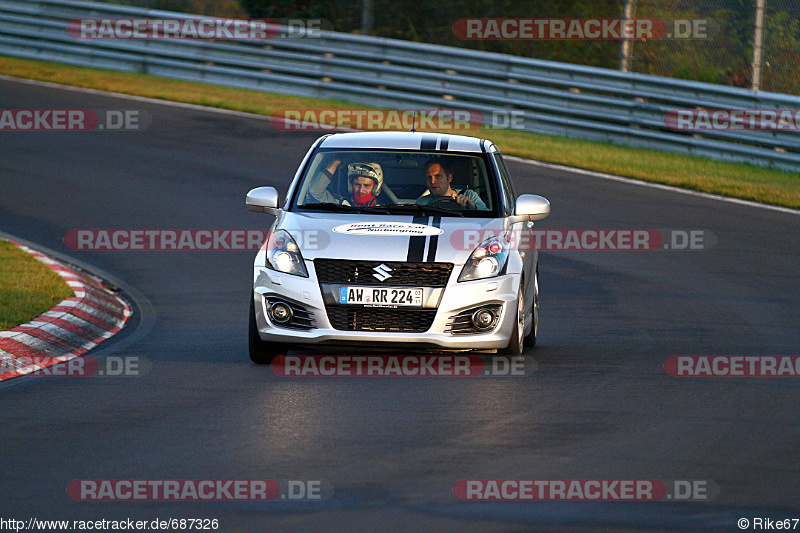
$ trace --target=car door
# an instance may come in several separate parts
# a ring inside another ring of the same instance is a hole
[[[509,174],[501,154],[493,143],[490,148],[490,153],[495,169],[500,180],[505,203],[508,210],[507,216],[513,214],[516,198],[516,194]],[[524,278],[526,282],[525,293],[526,309],[530,309],[533,301],[535,268],[538,254],[536,250],[521,249],[519,252],[523,262]],[[513,230],[516,234],[511,242],[520,243],[534,243],[532,230],[534,224],[530,222],[514,224]]]

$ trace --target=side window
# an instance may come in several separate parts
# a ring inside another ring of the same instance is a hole
[[[514,206],[515,206],[516,196],[507,169],[500,153],[498,152],[492,152],[492,156],[499,171],[504,193],[504,202],[509,212],[513,212]]]

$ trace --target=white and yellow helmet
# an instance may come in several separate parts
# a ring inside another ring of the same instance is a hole
[[[383,173],[380,164],[373,162],[366,163],[352,163],[347,166],[348,182],[350,182],[357,177],[366,177],[375,181],[375,186],[372,194],[376,197],[379,195],[383,182]]]

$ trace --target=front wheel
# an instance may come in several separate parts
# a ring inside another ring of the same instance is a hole
[[[249,332],[248,339],[250,359],[253,363],[260,364],[269,364],[276,356],[288,354],[288,347],[285,345],[263,341],[258,334],[258,329],[255,316],[255,305],[254,300],[251,295],[250,301],[249,320]]]

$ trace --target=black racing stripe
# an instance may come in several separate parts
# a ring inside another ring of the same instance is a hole
[[[445,135],[441,137],[440,146],[440,150],[445,151],[447,151],[449,143],[449,137]]]
[[[435,150],[437,142],[437,135],[423,135],[421,140],[420,149],[423,150]]]
[[[437,249],[439,235],[432,235],[430,240],[426,262],[435,262],[435,258]],[[441,216],[434,216],[432,225],[437,228],[439,228],[441,224]]]
[[[424,250],[426,242],[426,236],[412,236],[409,240],[409,245],[407,258],[407,262],[422,262],[423,260]],[[426,216],[414,216],[412,222],[416,224],[426,224],[428,217]]]

